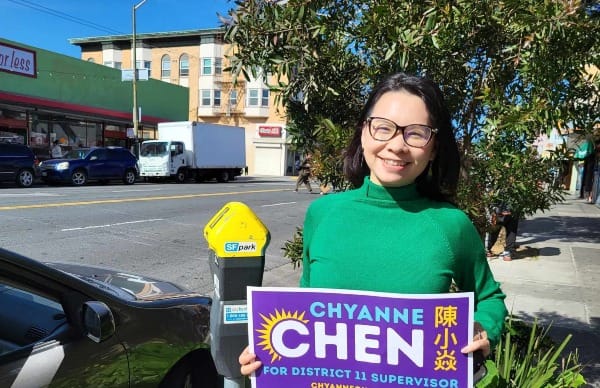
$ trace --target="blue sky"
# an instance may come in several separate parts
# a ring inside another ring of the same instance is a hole
[[[77,38],[132,33],[132,7],[142,0],[0,0],[0,37],[44,49],[79,58],[81,50],[68,42],[68,38]],[[217,12],[226,16],[228,10],[234,7],[233,1],[223,0],[148,0],[136,10],[136,33],[153,32],[161,32],[219,27],[220,23],[217,17]]]

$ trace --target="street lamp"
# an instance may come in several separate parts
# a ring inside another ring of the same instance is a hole
[[[136,51],[136,10],[144,4],[147,0],[143,0],[132,7],[132,24],[133,28],[132,39],[132,50],[133,72],[132,89],[133,87],[133,130],[134,136],[137,141],[138,138],[138,116],[137,93],[137,88],[136,84],[138,76],[137,68]]]

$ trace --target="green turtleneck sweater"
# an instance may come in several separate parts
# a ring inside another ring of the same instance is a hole
[[[453,278],[461,291],[475,292],[475,320],[484,327],[493,346],[499,340],[507,311],[504,304],[505,297],[493,276],[488,265],[483,244],[476,230],[465,213],[448,203],[434,201],[419,195],[414,184],[398,188],[386,188],[376,185],[366,178],[361,188],[323,197],[313,202],[307,211],[303,234],[303,272],[300,282],[300,287],[350,289],[409,294],[448,293]]]

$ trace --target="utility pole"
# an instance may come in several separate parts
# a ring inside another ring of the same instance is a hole
[[[146,2],[146,0],[143,0],[137,4],[133,6],[132,11],[132,24],[133,28],[132,39],[132,50],[133,72],[132,88],[133,94],[133,129],[134,135],[136,142],[138,139],[138,115],[137,92],[137,84],[136,86],[138,75],[137,67],[136,50],[136,10]]]

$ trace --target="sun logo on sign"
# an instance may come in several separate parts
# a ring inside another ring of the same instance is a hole
[[[262,329],[256,329],[256,332],[260,334],[259,337],[262,341],[257,346],[262,346],[262,350],[267,351],[271,357],[271,363],[282,359],[282,356],[278,353],[277,348],[283,334],[290,325],[294,326],[299,325],[305,326],[309,321],[304,319],[305,312],[299,313],[297,311],[293,313],[291,311],[287,312],[283,310],[279,311],[275,308],[275,314],[269,314],[269,318],[261,313],[260,315],[263,321],[261,325]]]

